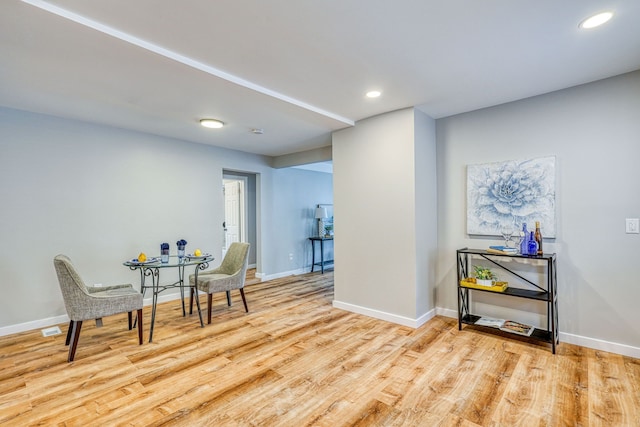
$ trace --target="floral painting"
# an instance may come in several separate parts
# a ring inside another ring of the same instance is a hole
[[[555,156],[534,159],[474,165],[467,165],[467,233],[474,235],[500,235],[503,228],[512,226],[518,230],[522,228],[522,223],[526,223],[529,230],[535,229],[535,221],[540,221],[543,237],[555,238]]]

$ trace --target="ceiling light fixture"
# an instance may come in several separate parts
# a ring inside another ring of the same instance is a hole
[[[375,90],[365,93],[368,98],[376,98],[380,96],[382,92]]]
[[[200,124],[204,127],[217,129],[218,128],[222,128],[225,124],[221,121],[216,119],[200,119]]]
[[[251,132],[254,134],[257,134],[262,135],[264,132],[264,130],[260,128],[253,128],[252,130],[251,128]]]
[[[579,25],[580,28],[585,29],[589,29],[597,27],[605,23],[611,19],[614,13],[610,12],[603,12],[592,16],[582,21]]]

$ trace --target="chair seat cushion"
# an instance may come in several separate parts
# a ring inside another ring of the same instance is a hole
[[[129,288],[123,288],[107,289],[103,291],[98,291],[94,290],[91,294],[92,297],[98,297],[96,298],[105,297],[110,297],[128,295],[138,295],[142,296],[140,292],[131,287]]]
[[[110,290],[121,289],[133,289],[132,285],[130,284],[122,284],[118,285],[111,285],[98,287],[94,286],[86,286],[88,293],[91,294],[98,292],[102,292]]]
[[[198,289],[204,292],[211,293],[226,291],[241,288],[244,284],[238,280],[237,275],[219,274],[207,274],[198,276]],[[190,284],[193,285],[195,277],[190,275]]]
[[[140,292],[132,288],[120,288],[118,289],[110,289],[100,292],[94,292],[88,295],[88,300],[83,303],[80,307],[77,307],[73,315],[69,314],[70,320],[85,320],[109,316],[117,313],[130,312],[143,308],[143,297]]]

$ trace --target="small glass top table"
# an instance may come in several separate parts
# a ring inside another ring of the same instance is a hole
[[[214,260],[213,256],[208,255],[199,257],[191,257],[187,256],[180,258],[177,256],[170,256],[168,262],[162,263],[160,257],[151,258],[144,262],[139,262],[132,260],[124,262],[123,265],[128,267],[132,270],[139,270],[141,279],[141,290],[143,297],[147,289],[152,290],[152,312],[149,338],[149,342],[152,342],[158,296],[159,293],[167,289],[179,287],[181,295],[183,316],[186,316],[184,297],[184,287],[185,267],[194,267],[194,286],[187,285],[195,290],[195,298],[201,327],[205,327],[204,326],[197,289],[198,271],[208,268],[210,262]],[[159,281],[160,269],[178,268],[178,280],[172,283],[160,285]],[[147,283],[146,277],[151,277],[151,284]]]

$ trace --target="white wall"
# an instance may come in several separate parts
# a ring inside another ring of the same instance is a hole
[[[222,169],[246,171],[258,174],[258,261],[258,273],[267,278],[290,269],[287,256],[276,253],[280,248],[298,247],[307,235],[294,235],[282,231],[306,223],[300,212],[308,207],[307,189],[320,180],[315,191],[331,195],[333,186],[326,174],[307,171],[303,178],[306,185],[286,189],[286,196],[276,187],[289,179],[301,182],[300,171],[293,169],[278,170],[276,178],[266,157],[81,122],[7,109],[0,109],[0,234],[2,241],[0,248],[0,291],[4,296],[0,301],[0,333],[9,333],[27,326],[39,327],[44,319],[59,318],[65,311],[53,266],[53,257],[60,252],[69,255],[87,283],[132,283],[139,287],[139,274],[122,266],[122,262],[142,252],[152,255],[158,254],[160,242],[168,242],[175,254],[175,242],[184,237],[188,242],[187,251],[199,247],[216,255],[214,266],[220,262],[223,239],[222,224],[223,218]],[[288,197],[293,200],[284,210],[280,200]],[[301,254],[300,265],[305,262]]]
[[[559,321],[561,340],[592,345],[598,340],[640,348],[640,329],[637,318],[637,307],[640,296],[638,281],[640,274],[640,234],[625,234],[625,218],[640,218],[640,192],[637,187],[640,182],[640,71],[521,101],[437,120],[438,165],[438,203],[439,257],[436,306],[456,310],[456,290],[455,249],[463,247],[483,248],[500,241],[488,239],[473,239],[466,235],[466,165],[556,155],[557,186],[556,191],[557,221],[557,237],[554,242],[545,242],[545,252],[556,252],[558,257]],[[499,298],[494,300],[497,315],[506,310]]]
[[[334,191],[336,219],[335,230],[335,306],[406,324],[415,324],[433,304],[428,298],[428,273],[420,264],[428,257],[424,254],[435,246],[437,236],[418,235],[428,230],[435,230],[435,169],[435,137],[432,131],[433,121],[424,115],[411,109],[404,109],[357,122],[355,127],[335,132],[333,138]],[[430,190],[420,182],[419,177],[427,177],[430,173],[433,177]],[[434,214],[416,218],[430,208]],[[416,155],[434,153],[429,160]],[[416,172],[427,164],[428,173]],[[431,239],[432,244],[423,244],[423,238]],[[419,142],[415,136],[429,139]]]

